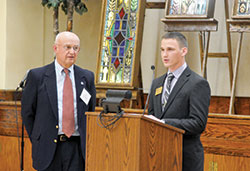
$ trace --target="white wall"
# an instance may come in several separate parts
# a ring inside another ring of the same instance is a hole
[[[6,68],[5,72],[6,76],[5,84],[3,88],[12,89],[16,88],[19,82],[22,78],[26,71],[32,67],[37,66],[43,65],[43,26],[44,28],[43,19],[43,8],[41,8],[41,3],[33,0],[6,0],[7,6],[7,10],[6,17],[7,15],[6,30]]]
[[[161,67],[160,48],[160,38],[163,33],[163,24],[159,19],[163,17],[164,10],[154,9],[149,9],[151,10],[146,9],[145,16],[142,46],[141,59],[142,68],[143,84],[144,92],[148,92],[149,91],[151,82],[152,82],[153,72],[151,69],[151,65],[155,65],[156,69],[155,70],[155,76],[159,76],[159,74],[160,70],[164,70],[165,73],[166,69]]]
[[[6,26],[6,0],[1,0],[0,3],[0,35],[0,88],[4,88],[5,86],[5,76],[6,58]]]

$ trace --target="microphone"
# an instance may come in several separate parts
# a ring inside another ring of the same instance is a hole
[[[151,84],[150,87],[147,97],[146,102],[142,116],[143,115],[145,114],[145,111],[147,107],[150,93],[151,93],[151,89],[153,81],[155,77],[155,66],[153,65],[151,65],[151,70],[153,71]]]
[[[29,72],[31,70],[27,70],[27,71],[20,83],[19,83],[17,88],[16,91],[20,88],[24,88],[25,87],[25,83]]]
[[[106,93],[106,98],[101,100],[101,106],[103,106],[104,112],[105,113],[121,113],[122,111],[120,106],[120,102],[124,99],[131,99],[132,95],[132,92],[129,90],[114,90],[108,89]]]
[[[132,92],[128,90],[114,90],[108,89],[106,93],[106,97],[111,97],[120,98],[124,99],[123,98],[127,99],[131,99],[132,95]]]

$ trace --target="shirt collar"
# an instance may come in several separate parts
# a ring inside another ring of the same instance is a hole
[[[177,77],[177,80],[186,68],[187,66],[186,61],[185,63],[174,71],[172,72],[176,79]],[[168,71],[168,75],[170,72],[171,71]]]
[[[56,70],[60,73],[62,73],[63,68],[64,69],[57,61],[58,60],[55,60],[55,64]],[[69,73],[73,73],[73,69],[74,65],[73,65],[67,69],[71,72]]]

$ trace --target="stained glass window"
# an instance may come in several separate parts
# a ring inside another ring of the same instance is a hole
[[[136,31],[137,25],[139,0],[107,0],[106,10],[105,15],[103,38],[100,57],[100,61],[98,82],[101,83],[123,83],[121,84],[131,83],[131,79],[133,66],[133,59],[135,58],[134,45],[135,47]]]

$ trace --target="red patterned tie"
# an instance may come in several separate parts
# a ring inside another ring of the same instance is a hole
[[[73,91],[72,84],[71,80],[69,76],[69,71],[68,69],[64,69],[65,74],[66,74],[64,83],[63,92],[63,108],[62,112],[63,112],[62,126],[62,130],[68,138],[69,137],[74,133],[75,124],[74,117],[74,104]]]

